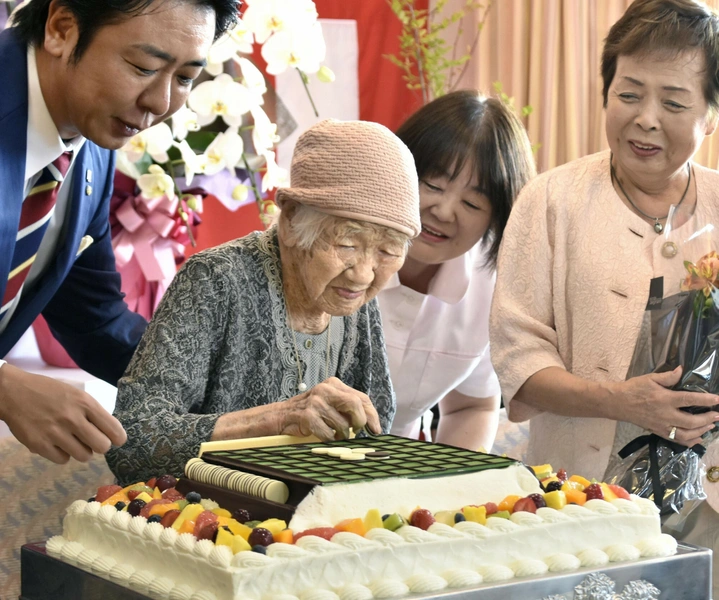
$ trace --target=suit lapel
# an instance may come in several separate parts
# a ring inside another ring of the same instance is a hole
[[[34,285],[32,294],[22,296],[7,330],[18,328],[20,332],[30,327],[35,318],[50,301],[74,264],[77,250],[97,208],[97,202],[85,194],[84,175],[86,169],[93,169],[92,153],[89,149],[89,145],[87,141],[81,149],[71,172],[68,209],[63,227],[63,232],[55,257],[43,274]]]
[[[19,43],[12,29],[0,32],[0,62],[3,66],[0,81],[5,92],[0,95],[0,299],[4,293],[15,244],[23,200],[27,139],[28,101],[27,60],[27,50],[24,44]]]
[[[46,274],[50,279],[49,283],[64,279],[67,272],[73,265],[81,241],[93,217],[98,205],[92,195],[85,194],[85,173],[88,169],[96,171],[92,161],[92,154],[89,150],[89,144],[87,140],[79,152],[71,173],[68,211],[65,218],[62,237],[55,260],[51,264]],[[40,281],[43,285],[47,279],[43,277]]]

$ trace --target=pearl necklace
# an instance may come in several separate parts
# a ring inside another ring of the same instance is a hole
[[[303,392],[307,390],[307,385],[303,380],[303,375],[296,338],[296,334],[294,329],[290,326],[295,353],[295,359],[298,371],[298,380],[299,382],[297,387],[299,392]],[[329,376],[330,349],[332,316],[330,319],[327,329],[327,339],[326,354],[325,373],[324,380],[328,380]]]
[[[629,203],[636,211],[647,219],[654,220],[654,224],[653,226],[656,233],[659,234],[664,230],[664,225],[660,221],[667,219],[669,213],[663,217],[659,217],[651,216],[642,211],[632,200],[628,195],[617,176],[612,161],[614,156],[610,156],[610,173],[613,180],[616,181],[619,188]],[[687,163],[688,173],[688,180],[684,192],[676,206],[677,208],[681,205],[685,198],[689,189],[692,175],[692,171],[690,163]]]

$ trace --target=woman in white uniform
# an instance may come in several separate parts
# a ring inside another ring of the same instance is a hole
[[[414,438],[419,437],[422,415],[438,403],[441,417],[435,441],[472,449],[491,448],[496,432],[500,399],[499,384],[489,359],[488,320],[495,276],[494,270],[499,244],[515,197],[535,172],[534,159],[524,127],[509,107],[497,99],[485,98],[475,91],[465,90],[444,95],[415,112],[397,131],[397,136],[408,146],[414,157],[420,184],[421,234],[414,239],[403,267],[378,295],[393,386],[397,397],[397,409],[391,433]]]

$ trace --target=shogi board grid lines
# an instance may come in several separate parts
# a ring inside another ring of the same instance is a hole
[[[264,476],[314,485],[353,483],[398,477],[409,478],[426,478],[474,472],[490,469],[507,467],[518,462],[510,458],[480,453],[458,448],[388,435],[369,438],[358,438],[331,442],[207,452],[202,457],[206,462]],[[313,453],[311,449],[319,447],[328,448],[372,448],[376,451],[389,453],[389,458],[382,460],[373,460],[368,457],[360,461],[349,461],[326,455]]]

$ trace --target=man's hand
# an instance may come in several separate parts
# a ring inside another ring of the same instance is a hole
[[[126,434],[119,421],[112,416],[93,398],[83,391],[45,376],[31,374],[6,363],[0,370],[0,419],[6,422],[14,436],[31,451],[59,464],[65,463],[72,457],[79,461],[87,462],[94,452],[105,454],[112,444],[119,446],[126,442]]]

